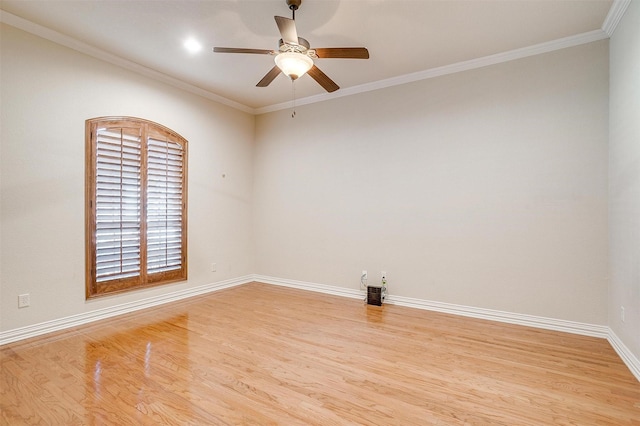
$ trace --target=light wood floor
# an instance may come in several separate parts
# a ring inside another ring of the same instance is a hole
[[[350,424],[391,425],[640,425],[640,385],[605,340],[466,318],[395,306],[365,306],[361,301],[254,283],[45,336],[0,347],[0,423],[5,424],[91,425],[186,424],[219,425],[229,424],[336,425]]]

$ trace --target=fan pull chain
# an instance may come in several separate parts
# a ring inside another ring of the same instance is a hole
[[[295,80],[291,79],[292,85],[292,112],[291,117],[292,119],[295,118],[296,114],[296,101],[295,84]]]

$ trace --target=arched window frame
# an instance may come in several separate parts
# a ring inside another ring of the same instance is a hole
[[[148,120],[132,117],[100,117],[87,120],[85,128],[86,150],[86,215],[86,299],[179,281],[187,280],[187,175],[188,141],[177,133],[166,127]]]

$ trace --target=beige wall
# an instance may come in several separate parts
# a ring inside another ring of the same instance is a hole
[[[5,25],[2,31],[1,191],[0,332],[252,273],[357,289],[361,269],[369,270],[370,282],[378,280],[381,269],[389,273],[390,294],[595,324],[607,324],[607,202],[608,44],[604,41],[479,69],[301,107],[293,120],[287,110],[254,117],[89,57]],[[189,139],[189,282],[86,302],[84,298],[84,119],[106,115],[131,115],[157,121]],[[31,293],[31,308],[17,310],[17,294]],[[210,262],[218,263],[218,272],[210,273]]]
[[[610,41],[610,154],[609,158],[610,176],[609,201],[610,221],[610,262],[611,276],[609,294],[609,326],[636,357],[640,360],[640,2],[632,1]],[[625,307],[625,322],[621,317],[621,307]]]
[[[254,121],[252,116],[138,75],[10,27],[2,25],[1,100],[1,196],[0,331],[12,329],[246,275],[253,272],[251,221]],[[109,115],[127,115],[140,117],[161,123],[179,133],[189,141],[188,224],[189,278],[187,282],[86,302],[84,295],[84,121],[89,118]],[[30,293],[31,307],[17,309],[17,295]],[[218,262],[218,272],[211,272],[210,262]]]
[[[370,282],[379,281],[380,271],[387,271],[391,294],[402,296],[602,325],[607,324],[607,211],[608,41],[602,41],[479,69],[301,107],[293,120],[287,110],[256,117],[255,204],[256,273],[262,275],[358,289],[361,270],[368,269]]]

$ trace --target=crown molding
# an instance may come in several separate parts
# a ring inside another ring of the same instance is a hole
[[[614,0],[610,10],[601,29],[509,51],[421,71],[342,89],[336,92],[323,94],[297,99],[296,105],[301,106],[414,82],[511,61],[606,39],[611,35],[632,0]],[[96,48],[80,41],[6,12],[0,10],[0,21],[22,30],[96,58],[130,70],[181,89],[250,114],[259,115],[291,108],[291,101],[254,109],[211,92]]]
[[[437,77],[475,69],[537,55],[597,41],[607,39],[609,35],[604,31],[600,29],[584,33],[526,47],[439,67],[387,79],[342,89],[333,93],[327,93],[299,99],[296,100],[296,105],[299,106],[377,90]],[[291,108],[291,101],[255,109],[255,115]]]
[[[602,30],[610,37],[612,36],[616,28],[631,2],[631,0],[614,0],[612,5],[606,17],[602,26]]]
[[[252,114],[254,114],[254,109],[243,104],[231,100],[180,80],[102,50],[63,34],[4,11],[0,11],[0,22],[6,24],[87,55],[121,67],[153,79],[233,108]]]

